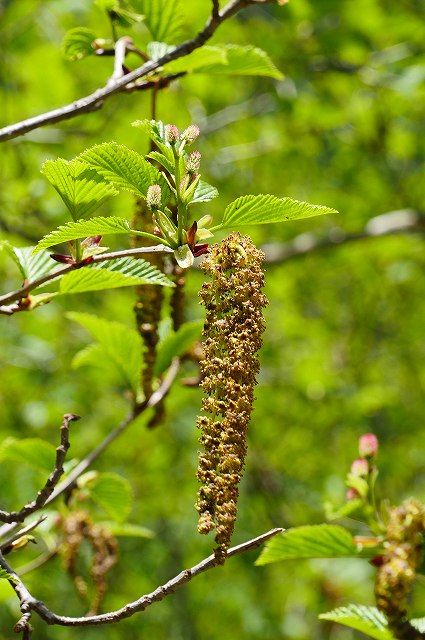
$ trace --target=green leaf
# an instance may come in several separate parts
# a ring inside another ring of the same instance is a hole
[[[105,472],[99,474],[95,479],[86,485],[89,491],[91,499],[102,507],[109,517],[118,522],[123,522],[128,516],[131,510],[133,501],[131,485],[126,479],[114,473]]]
[[[367,635],[377,640],[394,640],[394,637],[388,628],[388,624],[384,614],[380,612],[377,608],[354,604],[346,607],[341,607],[327,613],[319,615],[319,619],[337,622],[344,625],[362,632]]]
[[[187,71],[194,71],[202,69],[206,67],[214,68],[217,65],[222,66],[228,64],[227,52],[224,47],[207,45],[193,51],[189,54],[185,56],[172,61],[164,66],[168,74],[169,73],[177,73]]]
[[[351,534],[345,529],[338,525],[321,524],[321,525],[302,526],[290,529],[275,537],[267,543],[256,563],[258,565],[263,565],[283,560],[307,558],[333,558],[359,556],[359,552]]]
[[[167,156],[157,151],[153,151],[149,153],[147,157],[151,158],[157,162],[163,167],[173,176],[175,169],[172,152],[170,153],[171,150],[167,150]]]
[[[93,236],[115,234],[127,234],[131,233],[128,221],[123,218],[111,216],[109,217],[98,217],[88,220],[81,220],[77,222],[70,222],[59,227],[42,238],[34,250],[34,254],[46,248],[72,240]]]
[[[225,62],[220,62],[197,67],[195,70],[199,73],[233,75],[241,75],[264,76],[279,79],[283,79],[283,74],[278,70],[264,50],[250,46],[244,46],[232,44],[226,45],[216,45],[214,49],[219,49],[225,57]]]
[[[207,202],[218,196],[218,190],[214,187],[206,182],[200,180],[195,191],[194,196],[190,203],[191,204],[199,202]]]
[[[111,534],[118,537],[127,537],[146,538],[150,539],[155,537],[155,533],[151,530],[147,528],[134,524],[128,523],[121,523],[109,521],[106,521],[99,523],[103,526],[110,531]]]
[[[71,366],[73,369],[77,369],[83,366],[89,365],[98,367],[103,369],[105,364],[104,357],[104,351],[101,345],[96,343],[93,343],[88,345],[75,354],[71,362]]]
[[[15,583],[19,582],[17,580],[17,579],[10,574],[4,569],[0,569],[0,579],[4,579],[9,580]]]
[[[164,286],[175,286],[163,273],[146,261],[138,259],[124,258],[123,259],[90,265],[80,269],[72,271],[66,274],[61,278],[58,293],[52,295],[67,295],[71,294],[130,286],[149,284],[154,284]]]
[[[62,45],[62,50],[66,58],[73,61],[79,60],[89,55],[93,54],[95,50],[92,44],[96,38],[96,34],[92,31],[83,27],[78,27],[70,30],[66,33]]]
[[[43,471],[52,472],[55,464],[56,456],[56,451],[54,446],[44,440],[37,438],[18,439],[10,437],[4,440],[0,445],[0,461],[5,460],[10,460],[22,464],[26,464],[31,467]]]
[[[46,161],[43,165],[41,171],[57,191],[67,207],[74,221],[91,214],[107,199],[117,194],[117,190],[102,177],[96,170],[77,160],[67,161],[59,157],[58,159]]]
[[[167,334],[163,340],[159,344],[157,350],[157,356],[155,364],[154,372],[156,376],[160,376],[167,368],[171,363],[174,358],[184,354],[193,343],[200,338],[203,326],[203,321],[196,320],[184,323],[176,332],[173,331]]]
[[[32,281],[51,271],[54,265],[50,257],[49,253],[45,252],[39,253],[37,256],[33,255],[34,251],[34,247],[29,247],[19,248],[13,247],[8,241],[2,241],[0,244],[0,248],[4,249],[16,263],[20,271],[23,278]]]
[[[221,228],[248,225],[274,223],[311,217],[331,213],[338,213],[334,209],[323,206],[315,205],[305,202],[296,201],[290,198],[278,198],[272,195],[261,195],[248,195],[240,197],[226,207],[221,224],[211,228],[211,231],[215,231]]]
[[[67,317],[83,326],[92,336],[98,344],[89,346],[85,351],[91,355],[85,359],[77,355],[72,364],[75,367],[87,362],[101,364],[105,361],[111,361],[116,369],[129,387],[137,395],[140,384],[140,375],[143,365],[143,343],[137,331],[121,323],[110,321],[88,314],[76,312],[68,312]]]
[[[167,203],[170,193],[168,186],[162,173],[141,155],[125,146],[112,142],[108,142],[97,145],[84,151],[77,159],[93,168],[116,188],[128,190],[141,197],[146,198],[148,188],[153,184],[160,184],[162,192],[162,202]]]
[[[180,0],[138,0],[135,4],[140,12],[144,14],[145,18],[145,24],[152,36],[152,39],[161,42],[166,42],[170,43],[175,42],[181,33],[182,17],[180,9]]]

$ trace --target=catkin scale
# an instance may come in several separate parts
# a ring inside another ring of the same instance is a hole
[[[246,435],[254,398],[253,392],[259,367],[257,353],[262,343],[261,337],[264,329],[263,309],[268,301],[261,292],[264,282],[261,266],[264,256],[254,245],[248,236],[233,233],[221,243],[212,247],[202,264],[203,271],[211,277],[211,281],[203,285],[200,295],[207,312],[203,334],[204,359],[200,362],[203,379],[201,385],[206,396],[202,402],[202,411],[208,415],[198,416],[197,425],[202,432],[200,440],[204,450],[199,456],[197,477],[201,484],[196,507],[199,513],[198,531],[204,534],[216,529],[215,541],[217,545],[215,552],[217,562],[224,562],[236,520],[238,493],[238,485],[242,476],[246,451]]]

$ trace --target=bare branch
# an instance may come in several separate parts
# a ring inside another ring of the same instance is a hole
[[[34,117],[0,129],[0,142],[17,137],[40,127],[67,120],[81,114],[95,111],[101,108],[105,100],[113,95],[127,90],[127,87],[161,67],[172,61],[187,55],[204,44],[210,39],[220,25],[225,21],[245,7],[256,4],[256,0],[232,0],[218,13],[214,9],[203,30],[198,33],[195,37],[183,43],[156,61],[151,60],[129,73],[117,79],[111,78],[105,87],[98,89],[88,96],[84,97],[64,106]]]
[[[398,234],[425,233],[425,216],[417,211],[406,209],[383,214],[370,219],[362,231],[354,234],[347,234],[341,229],[333,229],[323,238],[318,238],[312,234],[302,234],[298,236],[291,242],[283,244],[269,244],[263,245],[262,249],[265,253],[267,264],[280,264],[311,253],[356,241]]]
[[[64,267],[61,267],[50,272],[33,281],[26,284],[18,290],[0,296],[0,313],[10,315],[23,309],[18,305],[5,306],[9,303],[16,301],[26,297],[31,291],[50,281],[66,274],[74,270],[82,267],[78,264],[71,264]],[[163,245],[159,245],[151,247],[132,248],[108,253],[99,254],[93,257],[91,264],[126,257],[137,257],[145,253],[170,252],[173,250]]]
[[[48,499],[52,494],[64,471],[63,466],[67,452],[69,448],[69,422],[78,420],[80,417],[73,414],[65,414],[63,417],[63,422],[60,429],[61,435],[61,442],[56,451],[56,459],[54,468],[46,482],[45,486],[39,491],[35,500],[27,504],[18,511],[9,512],[0,510],[0,520],[6,523],[17,523],[22,522],[31,514],[41,509],[46,503]],[[1,546],[4,550],[4,545]]]
[[[180,361],[176,358],[171,365],[158,390],[154,392],[150,398],[142,404],[136,406],[132,412],[123,420],[121,424],[109,433],[100,444],[87,455],[70,473],[63,482],[58,485],[55,490],[46,502],[46,506],[56,499],[60,495],[69,490],[74,484],[78,478],[105,450],[117,437],[123,433],[130,424],[142,413],[149,408],[153,407],[163,400],[168,393],[180,367]]]
[[[14,580],[10,582],[18,597],[23,615],[15,627],[15,630],[23,630],[23,624],[27,624],[32,611],[37,612],[39,616],[49,624],[65,626],[94,626],[115,623],[147,609],[150,605],[160,601],[197,576],[204,572],[213,568],[218,564],[214,553],[188,570],[184,570],[162,586],[117,610],[103,614],[83,617],[69,617],[56,614],[49,609],[43,602],[39,601],[32,596],[19,577],[0,554],[0,566],[10,574]],[[227,550],[227,557],[229,557],[257,549],[265,542],[284,530],[280,528],[275,528],[253,539]]]

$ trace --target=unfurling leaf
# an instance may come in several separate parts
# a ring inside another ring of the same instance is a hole
[[[62,45],[62,49],[65,56],[68,60],[76,61],[94,53],[96,48],[92,45],[97,35],[92,31],[83,27],[78,27],[70,30],[66,33]]]

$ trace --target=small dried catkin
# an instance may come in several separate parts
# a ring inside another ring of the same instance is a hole
[[[222,242],[212,247],[202,264],[203,271],[211,277],[211,282],[204,283],[199,294],[206,309],[206,317],[203,334],[204,358],[201,363],[201,371],[203,378],[201,385],[206,396],[202,403],[202,410],[206,415],[197,417],[197,426],[203,432],[200,440],[204,450],[199,456],[197,478],[202,485],[199,491],[196,507],[199,513],[198,531],[204,535],[216,528],[215,541],[217,545],[215,552],[217,562],[224,563],[236,520],[238,493],[238,485],[242,476],[246,451],[246,434],[251,415],[257,374],[259,370],[257,353],[261,346],[264,327],[263,309],[267,304],[267,298],[260,292],[265,282],[261,266],[265,255],[256,248],[248,236],[233,233]]]

